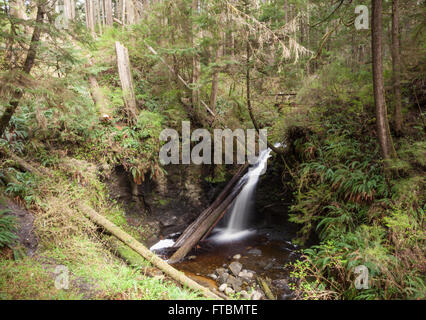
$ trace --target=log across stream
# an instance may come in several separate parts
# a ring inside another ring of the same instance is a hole
[[[263,218],[253,219],[257,184],[260,176],[264,173],[271,150],[269,148],[259,155],[258,162],[250,168],[242,167],[215,202],[207,209],[181,234],[170,235],[167,240],[163,240],[156,244],[151,249],[195,280],[206,286],[213,287],[230,295],[238,293],[247,298],[261,298],[262,295],[269,298],[287,299],[292,297],[289,285],[289,269],[284,266],[298,258],[297,248],[289,241],[295,236],[295,230],[286,221],[284,213],[279,214],[268,222]]]

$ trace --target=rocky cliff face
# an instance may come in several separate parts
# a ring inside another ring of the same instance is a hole
[[[220,187],[207,183],[204,178],[209,174],[205,166],[189,165],[174,165],[166,167],[167,174],[155,180],[147,180],[138,186],[134,184],[129,173],[119,166],[114,170],[107,182],[111,197],[123,205],[126,211],[128,223],[137,227],[145,226],[145,241],[148,245],[156,241],[160,238],[175,233],[182,232],[211,202]]]

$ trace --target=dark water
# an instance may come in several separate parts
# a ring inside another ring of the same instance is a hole
[[[271,289],[278,299],[285,297],[288,292],[282,285],[283,282],[287,283],[289,279],[289,268],[285,268],[286,263],[295,261],[299,255],[297,248],[287,239],[283,235],[283,231],[272,228],[262,228],[253,231],[250,235],[233,241],[221,242],[215,241],[215,235],[213,234],[207,239],[199,243],[197,247],[192,250],[184,261],[173,265],[177,269],[182,271],[188,276],[208,287],[217,287],[215,282],[208,275],[214,273],[217,268],[229,265],[235,255],[239,254],[242,256],[238,261],[243,265],[243,269],[255,271],[256,275],[260,276],[265,279],[270,279]],[[171,256],[172,252],[168,249],[160,249],[157,253],[165,259]]]

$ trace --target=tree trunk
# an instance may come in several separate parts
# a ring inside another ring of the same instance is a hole
[[[91,220],[98,225],[102,227],[120,240],[129,247],[139,254],[149,262],[175,280],[191,289],[200,291],[206,297],[218,300],[222,298],[212,292],[208,289],[200,285],[191,279],[185,276],[184,273],[177,270],[164,261],[135,239],[107,219],[85,204],[79,204],[80,211],[86,215]]]
[[[43,4],[38,4],[37,9],[37,14],[34,29],[31,40],[26,59],[23,66],[22,70],[25,75],[19,75],[18,83],[22,83],[26,74],[29,75],[34,63],[41,34],[41,27],[43,20],[44,13],[44,9]],[[24,91],[20,89],[15,90],[9,103],[0,119],[0,137],[3,135],[9,123],[11,118],[15,112],[22,97]]]
[[[229,207],[233,201],[240,192],[243,187],[242,183],[241,185],[236,186],[226,198],[220,203],[218,207],[208,214],[206,216],[198,226],[192,233],[183,243],[181,246],[173,255],[169,260],[170,263],[175,263],[179,261],[185,257],[189,252],[212,228],[218,221]]]
[[[137,108],[132,77],[128,52],[127,48],[123,46],[120,42],[116,41],[116,49],[117,61],[119,76],[123,93],[123,98],[125,106],[125,110],[127,115],[127,119],[129,123],[135,123],[137,116]]]
[[[403,118],[402,113],[401,90],[400,86],[401,72],[400,62],[399,29],[399,15],[398,0],[393,0],[392,5],[392,55],[393,77],[394,103],[394,129],[397,135],[401,135],[402,129]]]
[[[105,0],[105,11],[106,21],[106,25],[111,26],[113,25],[113,21],[112,6],[112,0]]]
[[[192,104],[195,109],[199,106],[200,94],[198,87],[197,89],[199,78],[200,78],[201,68],[200,60],[197,52],[194,53],[193,58],[192,82],[193,87],[192,92]],[[200,32],[196,30],[198,29],[195,23],[193,21],[192,32],[192,43],[195,52],[196,44],[197,40],[200,36]],[[192,0],[192,15],[193,19],[198,16],[199,6],[199,0]]]
[[[182,246],[189,237],[203,224],[206,219],[212,212],[218,208],[218,207],[226,198],[231,192],[234,187],[239,180],[248,169],[248,164],[242,166],[234,176],[228,183],[213,203],[205,210],[204,210],[196,220],[188,226],[188,227],[177,240],[174,245],[174,247],[178,247]]]
[[[97,1],[95,0],[86,0],[85,10],[86,12],[86,26],[88,30],[90,30],[91,33],[93,37],[96,37],[95,28],[95,12],[94,1]]]
[[[212,85],[210,99],[210,109],[215,113],[217,98],[219,82],[219,68],[215,65],[212,80]],[[216,49],[215,60],[216,65],[219,62],[222,50],[222,46],[220,41]]]
[[[396,156],[396,153],[394,149],[392,139],[390,134],[384,90],[383,70],[382,57],[382,0],[372,0],[372,46],[373,68],[373,81],[376,116],[376,128],[382,156],[385,161]]]

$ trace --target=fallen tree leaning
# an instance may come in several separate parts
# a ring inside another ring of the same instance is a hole
[[[79,209],[91,220],[98,225],[102,227],[120,240],[156,267],[175,280],[191,289],[200,291],[205,297],[219,300],[223,299],[212,292],[207,288],[200,285],[199,284],[171,266],[152,252],[138,241],[111,222],[86,204],[79,204]]]

